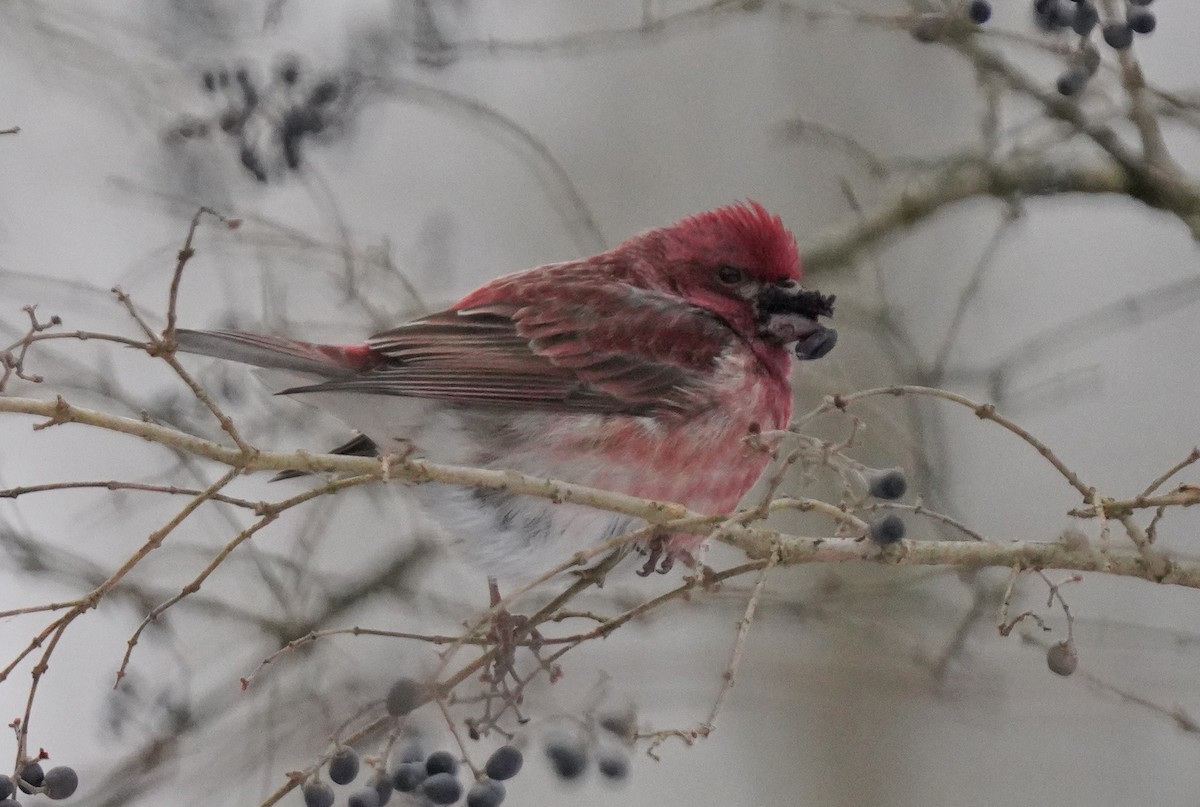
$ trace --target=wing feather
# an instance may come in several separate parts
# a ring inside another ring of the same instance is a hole
[[[485,305],[443,311],[376,335],[367,341],[375,361],[372,367],[350,378],[336,378],[285,392],[346,391],[443,399],[454,402],[587,413],[626,414],[688,413],[711,403],[706,387],[719,357],[734,337],[731,330],[711,315],[659,293],[628,286],[596,286],[577,289],[569,301],[548,293],[539,299],[491,300]]]

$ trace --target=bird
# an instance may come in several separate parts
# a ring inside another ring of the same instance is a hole
[[[798,244],[781,219],[751,199],[686,217],[671,225],[642,232],[593,257],[543,265],[493,279],[447,308],[385,330],[355,344],[332,345],[237,331],[177,329],[177,349],[284,372],[302,381],[278,391],[325,409],[358,431],[340,454],[399,454],[445,464],[509,470],[686,506],[704,515],[730,513],[763,472],[770,458],[750,437],[787,426],[792,409],[792,357],[804,362],[825,357],[837,342],[837,331],[820,320],[832,317],[835,298],[804,286]],[[521,579],[644,524],[639,518],[500,490],[428,482],[412,493],[466,559],[491,574]],[[704,535],[661,535],[639,550],[649,557],[640,573],[666,572],[678,558],[692,566]]]

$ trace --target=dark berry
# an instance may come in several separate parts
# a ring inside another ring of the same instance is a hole
[[[373,788],[377,794],[380,807],[388,803],[393,793],[394,787],[391,777],[384,774],[378,774],[369,781],[368,786]]]
[[[893,469],[868,475],[868,491],[871,496],[886,500],[895,500],[903,496],[907,490],[907,480],[902,470]]]
[[[281,62],[278,69],[279,76],[286,84],[291,85],[295,84],[298,80],[300,71],[299,62],[293,57],[288,57]]]
[[[547,740],[545,747],[545,753],[557,775],[564,780],[573,780],[581,776],[586,769],[587,763],[587,756],[586,747],[580,738],[564,735],[560,735]]]
[[[1095,6],[1088,0],[1082,0],[1077,3],[1072,21],[1072,31],[1081,36],[1088,36],[1099,21],[1099,13]]]
[[[435,751],[426,759],[425,768],[428,775],[432,776],[439,773],[443,773],[456,774],[458,769],[458,761],[449,751]]]
[[[1102,31],[1104,41],[1113,49],[1120,50],[1128,48],[1132,43],[1133,35],[1132,31],[1125,22],[1117,21],[1112,21],[1104,24]]]
[[[467,793],[467,807],[498,807],[503,801],[505,797],[505,788],[500,782],[489,780],[475,782]]]
[[[223,132],[229,133],[233,133],[241,128],[242,122],[242,116],[237,110],[229,109],[222,113],[217,123]]]
[[[12,795],[15,791],[14,785],[12,779],[6,775],[0,775],[0,800],[7,798]]]
[[[602,728],[623,740],[628,741],[632,738],[636,730],[635,720],[636,716],[633,710],[622,712],[615,712],[602,715],[598,722]]]
[[[73,795],[77,788],[79,781],[76,771],[68,766],[58,766],[46,771],[43,784],[45,795],[54,800],[65,799]]]
[[[1144,8],[1129,8],[1127,16],[1127,23],[1129,28],[1134,32],[1138,34],[1148,34],[1154,31],[1156,24],[1156,19],[1154,13]]]
[[[510,779],[519,772],[523,764],[523,753],[515,747],[510,745],[500,747],[490,756],[485,765],[485,772],[491,779],[500,781]]]
[[[42,767],[39,762],[34,761],[27,763],[20,771],[17,784],[24,793],[31,793],[34,791],[28,786],[40,787],[44,781],[44,772]]]
[[[330,780],[339,785],[344,785],[353,781],[358,775],[360,764],[358,754],[351,748],[344,748],[332,757],[329,762],[328,773]]]
[[[968,17],[974,22],[978,24],[986,23],[990,18],[992,14],[992,8],[990,3],[986,0],[971,0],[968,9]]]
[[[407,793],[415,791],[427,777],[425,767],[422,762],[404,762],[396,766],[391,773],[391,779],[395,790]]]
[[[303,790],[303,796],[306,807],[332,807],[335,801],[335,797],[333,789],[327,783],[314,781],[304,785]]]
[[[895,514],[887,514],[871,522],[869,528],[869,534],[872,541],[881,546],[886,546],[897,543],[904,537],[906,529],[903,520]]]
[[[390,715],[398,717],[408,714],[419,705],[422,694],[422,686],[416,681],[409,678],[401,678],[392,685],[387,694],[386,701],[386,709]]]
[[[340,91],[337,82],[332,80],[327,80],[316,85],[312,90],[309,96],[308,103],[313,106],[321,106],[330,103],[336,98]]]
[[[307,134],[321,132],[324,128],[324,120],[321,114],[317,111],[305,108],[294,108],[285,115],[281,127],[281,133],[283,137],[298,137]]]
[[[425,797],[434,804],[447,805],[457,802],[462,795],[462,786],[458,779],[452,773],[442,772],[429,777],[421,784],[421,790]]]
[[[1054,31],[1068,27],[1072,24],[1074,17],[1073,11],[1064,6],[1059,0],[1036,0],[1034,5],[1035,21],[1043,28],[1048,31]]]
[[[1089,78],[1088,73],[1082,68],[1070,68],[1058,78],[1056,85],[1057,91],[1062,95],[1067,97],[1078,95],[1086,85]]]
[[[1069,676],[1076,670],[1078,662],[1078,656],[1072,641],[1062,641],[1054,644],[1048,649],[1046,659],[1049,670],[1061,676]]]
[[[380,802],[377,792],[371,788],[364,788],[354,792],[349,798],[347,803],[347,807],[380,807]]]
[[[599,756],[597,763],[599,771],[605,778],[616,781],[625,779],[628,774],[629,768],[629,763],[626,757],[616,752],[608,752]]]

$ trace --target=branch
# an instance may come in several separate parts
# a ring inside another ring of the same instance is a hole
[[[1069,165],[1060,157],[1052,159],[1034,155],[1018,155],[997,162],[983,157],[955,163],[946,168],[931,170],[909,181],[899,193],[873,210],[866,210],[853,224],[829,229],[800,247],[806,273],[820,273],[847,264],[858,254],[876,247],[905,230],[929,218],[944,208],[976,196],[989,196],[1004,200],[1025,196],[1051,196],[1070,193],[1133,195],[1133,186],[1128,175],[1109,160]]]
[[[695,513],[678,504],[655,501],[507,471],[494,471],[433,464],[420,460],[403,460],[389,467],[387,475],[414,483],[439,482],[480,487],[574,503],[637,517],[666,530],[721,524],[717,539],[741,549],[750,559],[765,560],[778,548],[780,565],[874,561],[900,565],[1065,569],[1098,572],[1200,589],[1200,562],[1155,556],[1155,564],[1135,552],[1105,551],[1046,542],[948,542],[907,540],[887,550],[857,538],[804,537],[742,526],[724,517]],[[385,471],[378,459],[291,452],[260,452],[247,456],[238,450],[158,425],[71,406],[60,398],[55,401],[0,397],[0,410],[43,416],[51,419],[35,428],[73,421],[138,436],[223,463],[240,472],[294,470],[348,473],[382,479]],[[918,387],[895,387],[837,397],[823,407],[825,412],[870,395],[927,394],[972,406],[980,417],[991,419],[1038,445],[1036,439],[986,406],[945,391]],[[1046,448],[1043,454],[1086,497],[1094,494]],[[562,566],[576,565],[593,553],[580,553]]]

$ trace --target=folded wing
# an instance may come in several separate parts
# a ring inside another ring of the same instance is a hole
[[[363,371],[284,391],[290,393],[340,391],[429,398],[472,404],[606,414],[686,414],[711,406],[710,384],[719,357],[733,339],[732,331],[711,315],[655,292],[628,286],[574,288],[569,298],[545,294],[534,300],[499,300],[440,312],[373,336],[367,343],[372,358]]]

